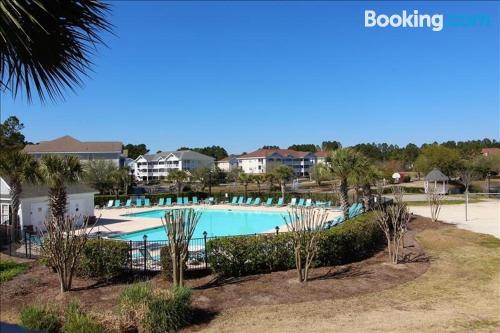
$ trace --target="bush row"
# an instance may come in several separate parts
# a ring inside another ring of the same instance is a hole
[[[286,233],[263,235],[219,238],[208,241],[207,248],[210,267],[214,272],[227,276],[241,276],[260,273],[267,273],[275,271],[291,269],[295,267],[295,262],[291,234]],[[318,252],[314,263],[314,267],[345,264],[367,258],[379,250],[383,244],[383,236],[374,219],[372,214],[368,213],[346,222],[336,227],[320,232],[320,239],[318,243]]]
[[[292,197],[297,197],[310,198],[316,201],[331,201],[335,206],[338,201],[338,195],[331,193],[285,193],[285,202],[290,202]],[[119,200],[123,203],[125,203],[127,199],[131,197],[130,195],[94,195],[94,201],[95,205],[106,206],[109,200]],[[177,194],[173,193],[156,193],[154,194],[144,194],[144,198],[149,198],[152,204],[157,204],[160,198],[164,198],[168,197],[172,198],[172,202],[175,203],[177,199]],[[234,196],[244,196],[244,192],[234,192],[229,191],[225,192],[216,192],[211,195],[213,197],[219,202],[228,201]],[[281,196],[281,192],[263,192],[259,193],[255,192],[248,192],[248,196],[256,197],[259,196],[262,200],[266,200],[267,198],[272,197],[275,204]],[[190,197],[190,201],[193,196],[197,196],[199,200],[205,199],[209,196],[207,192],[183,192],[180,197]],[[227,192],[228,198],[224,197]]]
[[[93,278],[106,279],[110,279],[119,275],[124,271],[122,270],[130,265],[130,248],[128,242],[105,239],[89,239],[86,244],[81,254],[80,261],[78,267],[78,273],[80,276]]]

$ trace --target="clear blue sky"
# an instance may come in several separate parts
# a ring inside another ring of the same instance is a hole
[[[77,93],[68,92],[66,100],[41,106],[38,102],[31,104],[22,99],[13,100],[10,94],[2,94],[2,120],[14,114],[24,122],[26,139],[35,142],[68,134],[82,140],[119,140],[125,143],[146,143],[151,151],[176,149],[181,146],[222,145],[231,153],[254,150],[267,143],[286,147],[294,143],[319,143],[324,140],[339,140],[345,145],[367,142],[386,142],[400,144],[499,137],[500,116],[499,105],[499,2],[354,2],[159,2],[113,2],[111,21],[115,26],[115,36],[105,35],[109,48],[100,48],[95,58],[94,72]],[[489,27],[446,27],[440,33],[427,29],[364,28],[364,9],[390,14],[416,9],[423,13],[451,15],[488,15],[491,19]]]

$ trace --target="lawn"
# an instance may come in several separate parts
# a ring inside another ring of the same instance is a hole
[[[8,281],[12,279],[16,276],[25,272],[28,270],[29,266],[27,263],[19,263],[12,260],[10,260],[0,259],[0,282],[4,282]]]
[[[371,332],[375,331],[392,332],[500,332],[500,240],[490,236],[482,235],[458,229],[450,225],[436,229],[427,229],[418,234],[417,238],[431,258],[431,265],[427,272],[416,279],[393,288],[378,292],[340,299],[307,302],[295,304],[241,307],[224,311],[207,327],[206,332]]]
[[[414,253],[407,262],[396,266],[386,264],[386,254],[382,253],[361,262],[337,267],[313,269],[313,279],[306,285],[297,284],[294,271],[277,272],[221,281],[212,275],[188,280],[189,286],[193,288],[193,297],[196,323],[184,331],[229,332],[407,332],[499,332],[500,328],[500,240],[493,237],[474,233],[419,217],[412,222],[409,242],[405,241],[406,251]],[[114,319],[119,295],[126,285],[123,281],[107,284],[97,284],[92,281],[75,279],[75,290],[60,298],[58,283],[55,274],[45,267],[35,263],[29,271],[7,282],[2,286],[0,308],[3,321],[18,322],[18,314],[23,305],[30,304],[34,300],[55,305],[69,299],[78,298],[85,309]],[[168,283],[157,276],[151,281],[156,288],[165,289]]]

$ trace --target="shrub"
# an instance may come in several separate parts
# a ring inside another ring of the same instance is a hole
[[[150,283],[135,283],[125,288],[119,298],[119,310],[121,314],[127,318],[127,320],[131,321],[137,325],[138,325],[144,320],[148,305],[149,300],[154,297]]]
[[[55,311],[47,307],[33,304],[29,305],[22,310],[20,316],[21,325],[25,328],[29,330],[41,332],[45,332],[52,333],[59,332],[61,327],[61,322],[57,315]]]
[[[26,263],[20,263],[16,262],[13,260],[8,260],[0,259],[0,282],[5,282],[9,280],[10,280],[16,276],[25,272],[29,267],[30,266]]]
[[[62,329],[64,333],[103,333],[104,331],[101,325],[96,322],[93,318],[81,311],[80,307],[78,303],[74,301],[69,303],[65,313],[65,319],[63,324]]]
[[[172,332],[177,330],[188,323],[191,317],[191,293],[190,289],[181,287],[173,289],[168,292],[159,293],[155,293],[149,283],[136,283],[126,288],[122,293],[119,299],[119,307],[120,313],[137,326],[141,331],[150,332]]]
[[[174,332],[189,323],[191,316],[191,291],[187,288],[179,287],[174,289],[173,289],[168,297],[155,297],[149,302],[148,309],[144,322],[145,330],[151,333],[155,333]]]
[[[110,279],[122,273],[124,269],[128,267],[130,258],[129,252],[130,248],[128,242],[103,239],[89,239],[84,248],[80,259],[78,273],[82,276],[86,277]]]
[[[250,236],[226,237],[210,240],[207,244],[207,250],[209,254],[209,263],[212,270],[227,276],[241,276],[251,274],[281,270],[285,270],[294,267],[294,259],[293,248],[290,236],[285,233],[277,235],[262,235]]]
[[[208,241],[207,246],[210,267],[215,272],[227,276],[241,276],[260,273],[267,273],[275,271],[291,269],[295,267],[295,261],[291,237],[288,233],[284,232],[277,235],[272,234],[266,235],[230,237],[219,238]],[[380,249],[383,242],[383,235],[373,219],[373,214],[369,213],[348,221],[336,227],[321,232],[320,239],[318,243],[318,252],[314,266],[328,266],[348,263],[361,260],[370,256]]]

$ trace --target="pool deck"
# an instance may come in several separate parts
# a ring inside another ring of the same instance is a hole
[[[102,237],[110,237],[126,233],[162,226],[161,220],[154,218],[126,216],[133,213],[144,212],[162,209],[177,208],[176,206],[169,207],[161,206],[153,206],[146,208],[121,208],[99,209],[95,209],[95,215],[99,220],[91,230],[92,234],[99,232]],[[180,206],[179,208],[184,207],[188,207],[211,210],[227,210],[250,211],[277,212],[287,213],[291,207],[277,207],[255,206],[236,206],[228,204],[221,204],[211,205],[201,204],[199,205]],[[328,219],[331,220],[342,214],[338,211],[328,210]],[[279,230],[287,230],[286,225],[281,225]],[[266,231],[266,233],[272,233],[276,231],[274,229]]]

